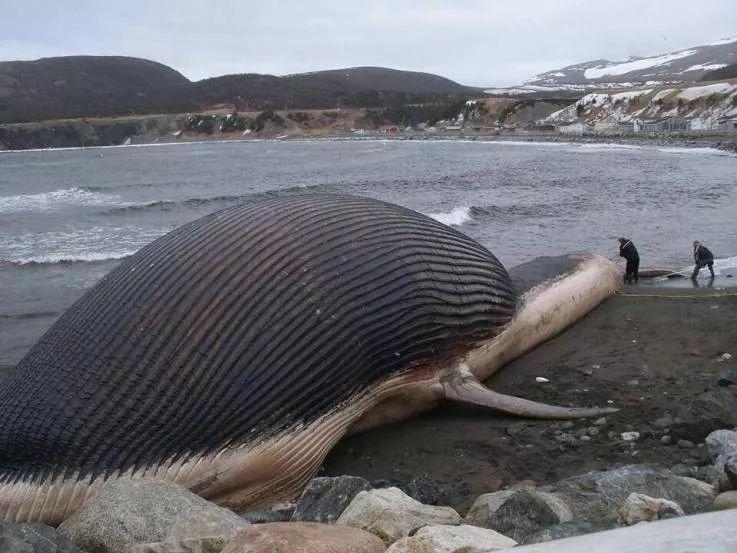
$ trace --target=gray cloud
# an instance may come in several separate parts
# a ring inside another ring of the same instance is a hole
[[[439,0],[312,1],[278,0],[267,2],[227,0],[207,2],[187,0],[128,0],[120,2],[37,0],[4,0],[0,20],[0,59],[24,59],[71,54],[126,55],[144,57],[168,64],[192,79],[242,72],[284,74],[358,65],[377,65],[437,73],[466,84],[500,86],[515,84],[537,73],[573,63],[599,58],[620,59],[638,55],[651,55],[709,42],[737,34],[737,12],[733,0],[590,0],[469,0],[461,1]]]

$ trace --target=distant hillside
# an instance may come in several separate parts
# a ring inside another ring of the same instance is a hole
[[[233,103],[241,109],[264,109],[276,107],[282,109],[333,107],[342,105],[356,107],[381,107],[409,101],[421,101],[437,95],[473,93],[478,91],[437,75],[375,67],[358,67],[281,76],[250,74],[230,75],[208,79],[195,83],[196,97],[199,104],[210,104],[222,102]]]
[[[590,61],[552,70],[536,76],[516,88],[489,90],[488,93],[512,95],[533,95],[538,96],[557,91],[563,91],[584,93],[588,91],[668,84],[693,83],[702,79],[708,72],[718,70],[737,62],[737,37],[715,41],[709,44],[644,58],[636,57],[621,61],[599,60]],[[719,80],[727,77],[721,76],[710,80]]]
[[[218,104],[233,104],[238,109],[292,109],[329,108],[342,106],[385,107],[411,102],[436,101],[445,95],[471,94],[478,91],[436,75],[375,67],[360,67],[282,76],[247,74],[222,76],[193,83],[176,71],[162,64],[144,59],[121,57],[71,56],[30,61],[0,62],[0,122],[21,122],[60,118],[155,113],[171,113],[199,110]]]
[[[705,73],[701,80],[704,81],[712,81],[728,79],[733,78],[737,78],[737,62],[712,71]]]
[[[630,122],[636,119],[649,120],[672,116],[681,116],[697,122],[696,129],[706,130],[715,129],[720,118],[737,116],[737,82],[727,80],[708,84],[655,87],[636,89],[613,93],[592,93],[586,95],[575,103],[555,112],[541,120],[540,123],[566,124],[579,121],[589,124],[600,122]]]
[[[143,59],[112,56],[71,56],[28,61],[0,62],[0,122],[41,120],[51,118],[105,115],[118,115],[130,113],[149,113],[160,110],[184,110],[193,108],[190,89],[190,81],[173,69],[162,64]]]

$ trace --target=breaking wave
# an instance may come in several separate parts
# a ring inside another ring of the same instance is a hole
[[[134,254],[136,250],[122,250],[118,251],[95,252],[68,254],[64,253],[44,255],[9,260],[7,259],[0,259],[0,267],[9,266],[30,266],[53,265],[61,265],[79,263],[92,263],[119,260]]]
[[[0,197],[0,213],[7,213],[27,211],[46,211],[72,205],[106,205],[120,200],[117,196],[83,189],[78,187],[71,188],[36,194],[25,194]]]
[[[471,211],[470,207],[459,206],[461,207],[454,207],[450,212],[432,213],[428,214],[428,216],[441,223],[451,226],[460,226],[467,222],[472,220]]]

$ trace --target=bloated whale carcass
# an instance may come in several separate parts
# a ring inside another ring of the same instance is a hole
[[[181,483],[204,497],[237,510],[296,495],[317,470],[328,451],[346,433],[411,416],[448,400],[476,404],[523,416],[561,418],[596,415],[609,410],[549,406],[493,392],[479,383],[494,371],[582,317],[616,289],[621,279],[613,264],[597,256],[584,261],[571,273],[535,288],[518,303],[506,270],[486,248],[459,232],[412,210],[372,199],[322,194],[271,198],[210,214],[167,234],[124,261],[64,313],[0,385],[0,518],[57,524],[79,508],[109,479],[152,477]]]

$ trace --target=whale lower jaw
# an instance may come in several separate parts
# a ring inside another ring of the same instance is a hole
[[[525,296],[522,308],[509,325],[497,336],[473,350],[454,366],[419,366],[377,384],[312,422],[291,427],[269,438],[183,462],[163,462],[142,470],[89,480],[77,478],[40,482],[20,482],[0,486],[0,518],[17,522],[39,522],[56,525],[71,515],[96,494],[108,479],[158,478],[179,483],[205,498],[237,511],[295,497],[318,471],[328,452],[346,434],[405,419],[451,400],[482,405],[520,415],[559,418],[590,416],[598,410],[578,410],[546,406],[485,390],[478,381],[488,377],[505,364],[560,332],[584,316],[615,291],[621,280],[616,267],[604,258],[594,257],[584,262],[571,274],[533,289]]]

